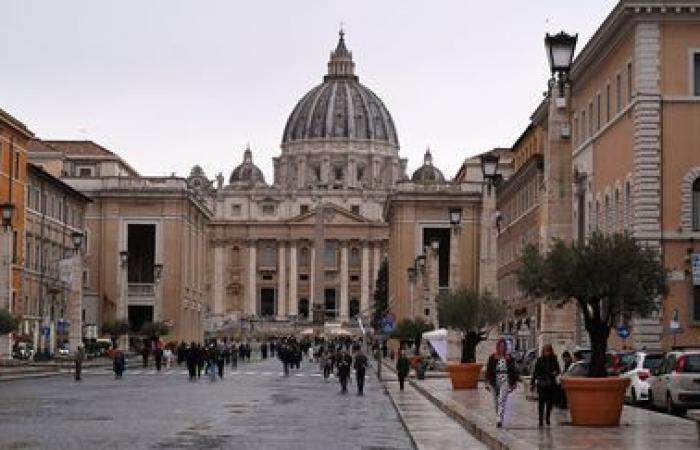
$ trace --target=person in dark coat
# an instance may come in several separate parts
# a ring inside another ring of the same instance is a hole
[[[75,371],[74,373],[75,377],[75,381],[81,381],[82,367],[84,356],[84,348],[82,345],[78,345],[75,357]]]
[[[497,417],[497,427],[502,428],[508,394],[516,388],[519,377],[515,362],[507,350],[507,342],[503,339],[499,339],[496,345],[496,351],[489,358],[486,371],[487,389],[493,393]]]
[[[223,353],[223,348],[219,347],[215,352],[216,362],[218,374],[219,379],[223,379],[225,362],[225,357]]]
[[[195,381],[197,378],[198,354],[196,345],[193,341],[190,346],[183,352],[187,367],[190,381]]]
[[[267,359],[268,353],[268,347],[266,342],[263,342],[260,347],[262,360],[263,359]]]
[[[368,361],[367,357],[360,348],[358,348],[355,356],[354,363],[354,367],[356,375],[356,380],[358,392],[358,395],[363,395],[364,384],[365,380],[365,375],[366,369],[368,365]]]
[[[197,370],[197,379],[199,379],[205,366],[206,360],[206,349],[202,346],[196,344],[195,350],[196,354]]]
[[[344,348],[340,354],[338,358],[336,363],[338,372],[338,376],[340,381],[341,387],[341,393],[346,394],[347,392],[347,385],[348,379],[350,375],[352,363],[352,358]]]
[[[238,347],[234,342],[233,346],[232,344],[230,349],[231,365],[234,370],[235,369],[237,368],[238,360]]]
[[[180,365],[186,360],[187,348],[186,344],[184,342],[180,342],[180,343],[177,348],[177,364]]]
[[[153,352],[154,354],[154,358],[156,366],[156,370],[159,372],[161,371],[163,356],[163,349],[162,342],[158,341],[155,347]]]
[[[113,354],[113,368],[115,375],[115,379],[121,379],[125,368],[126,362],[124,352],[119,349],[115,347]]]
[[[405,380],[408,375],[410,368],[410,364],[405,352],[406,351],[401,351],[400,355],[397,361],[396,367],[398,379],[399,379],[399,383],[400,391],[404,391],[404,386]]]
[[[537,388],[538,398],[538,408],[539,426],[543,427],[543,418],[546,422],[546,425],[550,425],[550,419],[552,407],[557,393],[557,379],[561,372],[557,358],[550,343],[543,346],[541,355],[536,361],[532,378],[535,382],[531,384],[531,390]]]
[[[150,349],[148,345],[143,345],[143,347],[141,351],[143,367],[146,368],[148,367],[148,360],[150,353]]]

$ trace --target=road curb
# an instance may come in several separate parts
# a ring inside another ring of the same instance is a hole
[[[399,407],[395,401],[393,396],[389,392],[387,388],[386,384],[391,381],[396,381],[394,380],[381,380],[383,389],[385,393],[389,398],[391,403],[395,410],[403,427],[407,434],[412,445],[413,449],[419,449],[414,437],[409,428],[404,416],[401,411]]]

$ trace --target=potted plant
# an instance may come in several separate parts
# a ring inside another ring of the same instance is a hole
[[[145,322],[143,323],[140,331],[141,333],[147,341],[154,342],[158,340],[161,336],[165,336],[169,334],[170,330],[169,326],[163,322],[159,321],[155,322]]]
[[[416,364],[420,363],[421,359],[420,354],[420,346],[423,333],[433,330],[433,326],[421,318],[417,318],[414,320],[407,318],[398,322],[397,326],[391,336],[403,342],[408,341],[412,343],[414,350],[414,354],[408,358],[412,367],[416,367]]]
[[[16,318],[12,315],[8,309],[2,308],[4,309],[0,309],[0,337],[3,336],[8,335],[16,330],[18,326],[18,322]],[[10,347],[10,342],[8,339],[7,343],[7,347],[3,349],[0,349],[0,356],[3,352],[3,350],[9,355],[11,350]]]
[[[503,303],[488,292],[480,293],[472,289],[462,288],[456,291],[442,293],[437,297],[439,323],[444,327],[454,329],[462,332],[462,347],[460,364],[449,364],[447,369],[454,389],[475,389],[483,364],[476,364],[476,347],[481,341],[485,340],[490,327],[496,324],[504,318],[505,310]]]
[[[633,314],[646,318],[658,308],[657,300],[667,291],[666,278],[667,274],[660,260],[658,250],[641,244],[628,233],[607,235],[597,232],[591,235],[587,242],[568,245],[560,240],[555,241],[549,253],[543,256],[535,246],[528,246],[524,251],[518,276],[519,286],[530,297],[543,298],[560,306],[570,301],[576,301],[582,314],[591,344],[591,358],[588,377],[562,377],[562,383],[566,392],[574,425],[614,426],[619,424],[625,390],[630,379],[606,376],[606,355],[608,339],[611,329],[621,317]]]

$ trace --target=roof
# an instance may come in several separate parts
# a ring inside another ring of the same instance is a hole
[[[59,179],[53,176],[47,172],[41,167],[37,165],[31,163],[27,163],[28,173],[38,177],[44,179],[57,186],[61,189],[67,191],[74,196],[80,198],[86,202],[93,202],[90,198],[85,195]]]
[[[21,122],[17,119],[5,111],[0,108],[0,118],[11,126],[17,131],[23,134],[27,137],[33,137],[34,135],[26,126],[26,125]]]
[[[109,150],[92,141],[86,140],[43,140],[42,142],[58,151],[60,151],[68,155],[77,156],[105,156],[118,158],[119,157]]]

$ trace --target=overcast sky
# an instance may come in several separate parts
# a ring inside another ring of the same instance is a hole
[[[273,156],[278,155],[283,127],[296,102],[323,78],[330,50],[336,46],[340,23],[344,21],[348,48],[352,51],[360,81],[382,98],[397,125],[402,157],[408,157],[410,171],[420,165],[426,145],[431,148],[436,164],[451,178],[465,157],[499,146],[510,146],[523,130],[546,88],[548,68],[543,45],[544,32],[578,32],[580,49],[615,5],[615,0],[565,0],[435,1],[417,0],[289,1],[177,0],[63,1],[0,0],[0,43],[0,107],[24,122],[38,137],[50,139],[90,139],[118,153],[144,175],[187,174],[194,164],[201,164],[211,179],[221,170],[226,176],[241,161],[243,149],[249,141],[255,161],[271,180]]]

